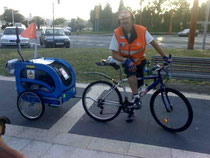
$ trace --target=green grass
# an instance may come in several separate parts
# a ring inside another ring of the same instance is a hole
[[[64,48],[55,48],[49,49],[41,48],[39,49],[38,50],[38,56],[41,57],[48,57],[59,58],[63,59],[69,63],[70,63],[74,70],[76,74],[76,78],[77,82],[89,82],[94,80],[99,79],[98,76],[92,75],[84,75],[84,72],[101,72],[116,78],[118,77],[116,70],[110,67],[100,67],[95,65],[95,61],[96,63],[102,59],[107,59],[107,57],[112,54],[111,53],[109,49],[99,48],[72,48],[68,49]],[[210,58],[210,50],[196,50],[174,49],[164,49],[167,55],[168,54],[172,54],[172,56],[178,56],[199,57],[205,57]],[[19,56],[16,49],[0,49],[0,75],[9,76],[7,72],[4,67],[7,61],[11,59],[18,58],[19,58]],[[29,59],[33,58],[34,49],[22,49],[22,54],[24,58],[28,60]],[[186,81],[180,80],[172,80],[172,82],[191,84],[206,84],[205,82]],[[157,55],[157,52],[153,49],[147,49],[147,50],[146,54],[148,59],[150,59],[152,55]],[[208,83],[209,86],[210,84],[210,83]]]

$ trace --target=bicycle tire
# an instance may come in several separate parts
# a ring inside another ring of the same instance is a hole
[[[41,118],[45,111],[45,107],[42,99],[37,93],[30,91],[23,91],[23,92],[19,94],[17,100],[17,104],[18,110],[22,116],[30,120],[36,120],[40,118]]]
[[[110,121],[117,117],[120,114],[122,101],[122,97],[118,89],[116,88],[112,90],[108,96],[104,99],[101,99],[108,93],[104,92],[110,90],[113,86],[112,84],[106,81],[96,81],[91,83],[85,88],[82,98],[83,107],[85,111],[92,119],[103,122]],[[113,110],[113,113],[109,113],[112,115],[108,115],[108,110]]]
[[[172,106],[170,110],[172,110],[167,112],[167,111],[164,105],[162,97],[163,97],[166,102],[168,106],[169,104],[166,97],[161,95],[161,91],[160,89],[155,92],[152,96],[150,102],[150,109],[153,117],[158,124],[165,129],[171,132],[181,132],[185,130],[191,125],[193,118],[193,111],[190,103],[186,97],[180,92],[174,89],[170,88],[165,88],[165,89],[164,93],[167,94],[170,104]],[[160,114],[161,116],[157,115]],[[162,113],[166,112],[165,113],[165,114]],[[172,101],[174,100],[175,102]],[[177,105],[174,104],[176,103]]]

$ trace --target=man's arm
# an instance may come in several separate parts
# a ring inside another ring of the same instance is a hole
[[[116,51],[112,50],[112,57],[116,60],[120,61],[120,62],[124,63],[127,58],[120,56]]]
[[[136,71],[136,67],[135,63],[134,63],[129,59],[126,58],[119,55],[116,51],[112,50],[112,56],[114,59],[126,64],[129,68],[129,71],[135,72]],[[127,60],[129,60],[128,64],[127,62],[126,59]]]
[[[166,56],[164,52],[157,42],[154,40],[153,39],[151,43],[150,43],[161,56],[162,57],[164,58]]]

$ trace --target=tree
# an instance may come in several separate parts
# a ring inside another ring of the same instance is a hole
[[[57,26],[64,26],[64,25],[67,20],[64,18],[58,18],[54,20],[54,25]]]
[[[44,19],[39,16],[34,16],[31,21],[31,22],[35,22],[37,27],[38,27],[39,30],[40,28],[40,27],[44,25],[45,21]]]
[[[103,10],[102,10],[100,15],[99,16],[99,20],[100,18],[99,22],[99,26],[100,30],[105,31],[109,31],[113,29],[112,24],[113,13],[112,12],[112,8],[111,8],[109,3],[108,2]]]
[[[120,0],[120,3],[118,9],[118,13],[125,8],[123,0]]]
[[[96,8],[99,7],[99,18],[100,20],[100,16],[102,12],[102,8],[100,4],[99,6],[95,6],[94,9],[95,10],[91,10],[90,15],[90,21],[93,25],[93,28],[95,32],[96,30]]]
[[[175,7],[174,12],[173,25],[174,31],[179,31],[185,28],[189,28],[191,16],[191,12],[190,5],[187,1],[188,0],[175,0],[177,1],[173,1],[175,2],[173,3]]]
[[[84,22],[84,20],[80,18],[77,18],[76,20],[76,24],[75,29],[80,32],[81,32],[81,30],[85,27]]]
[[[1,14],[1,19],[8,23],[12,23],[13,21],[12,17],[12,13],[13,11],[14,18],[14,22],[23,23],[24,23],[25,18],[24,17],[24,16],[19,13],[19,11],[11,9],[6,9],[2,15]]]

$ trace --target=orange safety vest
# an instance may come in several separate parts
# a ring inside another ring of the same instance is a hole
[[[117,39],[119,46],[118,54],[124,57],[129,58],[137,65],[139,65],[143,59],[144,60],[146,58],[145,51],[146,44],[145,37],[146,28],[140,25],[138,25],[134,24],[134,27],[137,34],[137,38],[130,44],[128,42],[125,37],[123,33],[123,31],[122,27],[118,27],[118,28],[114,30],[115,35]]]

